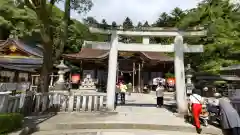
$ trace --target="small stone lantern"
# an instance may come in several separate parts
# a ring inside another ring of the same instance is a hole
[[[187,64],[186,71],[186,91],[187,95],[193,94],[192,93],[193,88],[194,90],[194,83],[193,85],[191,78],[193,77],[192,73],[193,75],[193,70],[191,68],[190,64]]]
[[[56,90],[66,90],[66,84],[65,86],[66,83],[65,82],[64,75],[67,71],[69,69],[68,66],[65,65],[63,60],[61,60],[60,64],[55,67],[59,69],[58,74],[59,76],[57,82],[56,80],[56,84],[54,88]]]

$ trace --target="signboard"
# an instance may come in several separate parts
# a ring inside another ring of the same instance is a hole
[[[71,78],[72,83],[76,84],[80,82],[80,74],[73,74]]]

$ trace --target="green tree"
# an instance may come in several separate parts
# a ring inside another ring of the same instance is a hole
[[[132,21],[128,16],[124,21],[123,24],[123,29],[127,30],[128,29],[132,29],[134,27]]]
[[[76,10],[80,13],[86,11],[88,11],[92,6],[92,1],[90,0],[66,0],[64,5],[65,5],[64,13],[63,18],[59,18],[59,20],[55,20],[54,12],[53,14],[53,9],[55,6],[56,2],[62,2],[64,1],[50,0],[51,1],[43,0],[21,0],[20,3],[23,4],[34,11],[35,12],[38,19],[38,23],[40,31],[42,41],[43,49],[43,62],[40,80],[41,85],[40,87],[42,92],[48,92],[49,76],[53,66],[53,61],[57,60],[60,56],[63,51],[64,45],[66,44],[66,40],[68,36],[68,28],[70,17],[70,9]],[[59,27],[58,25],[57,27],[55,22],[60,20]]]
[[[168,23],[171,18],[166,12],[162,12],[164,13],[161,13],[157,21],[155,21],[157,22],[153,24],[153,26],[158,27],[171,27],[173,26]]]
[[[100,25],[100,28],[107,29],[109,27],[105,19],[103,19]]]
[[[192,43],[201,43],[205,45],[204,49],[204,53],[199,54],[195,55],[190,54],[186,55],[186,60],[194,65],[198,71],[205,71],[217,74],[219,71],[220,67],[238,63],[240,63],[238,56],[240,55],[239,49],[240,39],[239,41],[240,29],[239,24],[240,14],[240,10],[239,5],[230,4],[228,0],[205,0],[195,9],[188,11],[187,15],[180,21],[178,25],[181,29],[185,29],[189,27],[197,26],[201,26],[205,28],[208,32],[207,37],[196,39],[195,40],[189,39],[185,41]]]
[[[18,5],[15,4],[13,0],[3,0],[5,1],[0,1],[0,39],[4,40],[8,38],[8,37],[17,38],[23,38],[27,36],[31,36],[33,32],[34,33],[39,31],[38,26],[36,26],[37,19],[34,12],[30,9],[26,7],[18,8]]]
[[[114,21],[113,20],[111,27],[112,25],[112,29],[116,29],[117,27],[117,23]]]
[[[84,24],[91,26],[92,25],[96,27],[98,27],[99,23],[97,20],[92,17],[88,17],[84,19],[83,18]]]
[[[143,26],[144,27],[149,27],[150,26],[148,22],[149,21],[146,21]]]
[[[137,27],[137,28],[141,28],[143,26],[141,22],[138,22]]]

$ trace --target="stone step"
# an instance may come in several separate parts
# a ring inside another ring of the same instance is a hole
[[[39,130],[42,131],[60,130],[64,131],[67,130],[86,129],[90,130],[95,129],[102,129],[100,130],[107,129],[113,129],[117,130],[118,129],[129,129],[136,130],[140,129],[149,130],[153,130],[172,131],[176,131],[190,133],[195,133],[196,131],[194,127],[192,126],[171,125],[155,124],[148,124],[136,123],[110,122],[105,121],[105,122],[100,123],[96,122],[90,122],[66,123],[60,123],[53,125],[43,125],[39,127]],[[203,134],[220,135],[222,134],[222,131],[219,129],[214,128],[210,127],[203,127],[203,131],[202,132]]]
[[[110,130],[95,130],[83,129],[80,129],[76,130],[59,130],[45,131],[41,131],[33,133],[32,135],[114,135],[112,134],[117,135],[196,135],[196,133],[182,132],[176,131],[172,131],[150,130],[128,130],[124,129]],[[211,135],[209,134],[201,134],[204,135]]]

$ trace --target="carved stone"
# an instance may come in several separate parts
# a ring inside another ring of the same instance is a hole
[[[87,74],[80,86],[79,89],[80,90],[96,90],[96,89],[95,80],[94,82],[90,74]]]

